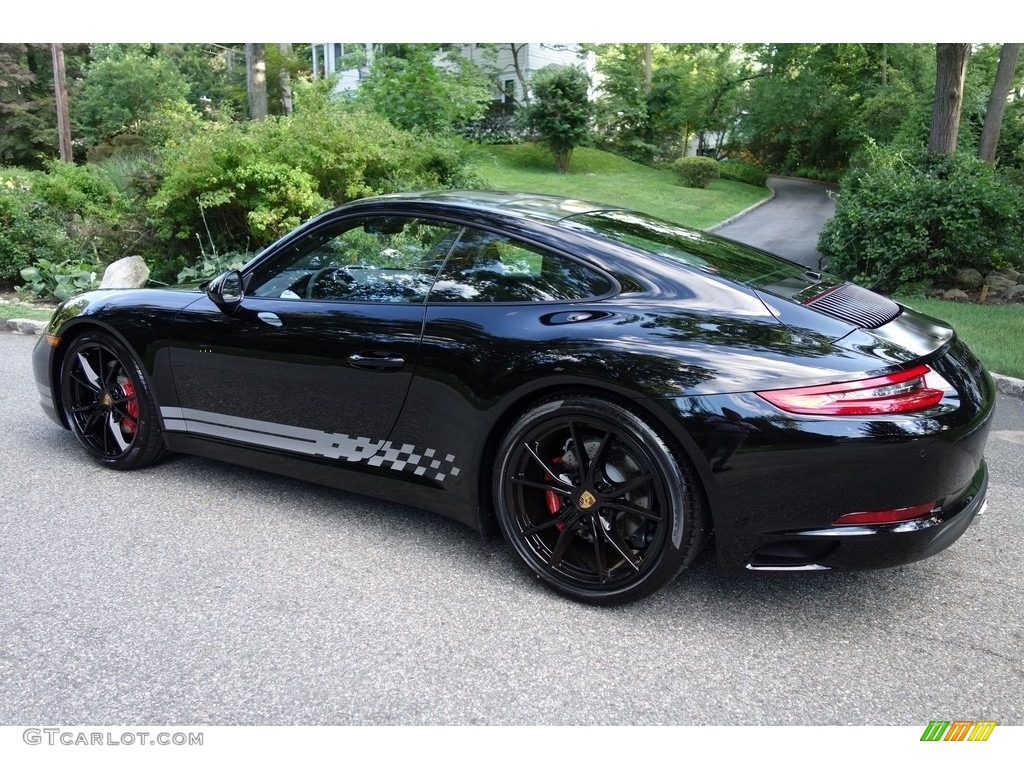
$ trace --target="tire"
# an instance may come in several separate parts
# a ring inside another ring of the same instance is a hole
[[[150,388],[143,372],[125,346],[110,335],[100,332],[87,332],[73,341],[64,358],[61,371],[61,407],[72,432],[80,444],[100,463],[112,469],[128,470],[141,468],[161,458],[166,453]]]
[[[649,595],[671,581],[697,555],[704,541],[705,513],[693,471],[645,419],[617,403],[586,396],[569,396],[540,403],[523,414],[506,433],[498,452],[493,487],[496,516],[505,537],[525,565],[550,588],[563,595],[592,605],[625,604]]]

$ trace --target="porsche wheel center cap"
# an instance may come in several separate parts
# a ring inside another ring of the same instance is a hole
[[[578,507],[583,510],[586,510],[592,507],[597,501],[596,497],[589,491],[584,491],[578,498],[577,503]]]
[[[105,407],[110,407],[113,402],[111,395],[106,391],[101,398],[102,405]]]

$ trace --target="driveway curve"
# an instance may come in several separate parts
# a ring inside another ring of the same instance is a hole
[[[772,252],[810,268],[819,269],[821,256],[817,249],[818,236],[823,226],[835,214],[835,204],[831,195],[838,187],[801,179],[773,176],[767,183],[774,193],[772,200],[711,230],[718,234]]]

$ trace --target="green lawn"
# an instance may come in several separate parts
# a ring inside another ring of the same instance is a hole
[[[538,145],[523,144],[519,145],[487,145],[478,148],[471,165],[490,187],[503,190],[546,193],[623,206],[696,228],[706,228],[719,223],[769,196],[769,190],[731,181],[714,180],[703,190],[679,186],[672,171],[654,169],[595,149],[579,148],[573,152],[569,174],[559,174],[554,171],[554,162],[550,153]]]
[[[1024,379],[1024,304],[991,305],[971,304],[913,297],[897,297],[898,301],[926,314],[944,321],[953,326],[959,335],[992,372]]]
[[[15,318],[48,321],[52,314],[52,309],[31,307],[21,304],[4,304],[0,303],[0,318],[7,319]]]

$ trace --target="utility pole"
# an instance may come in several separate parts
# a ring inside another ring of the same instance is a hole
[[[62,162],[73,163],[73,157],[64,56],[62,43],[51,43],[54,77],[54,83],[60,158]]]

